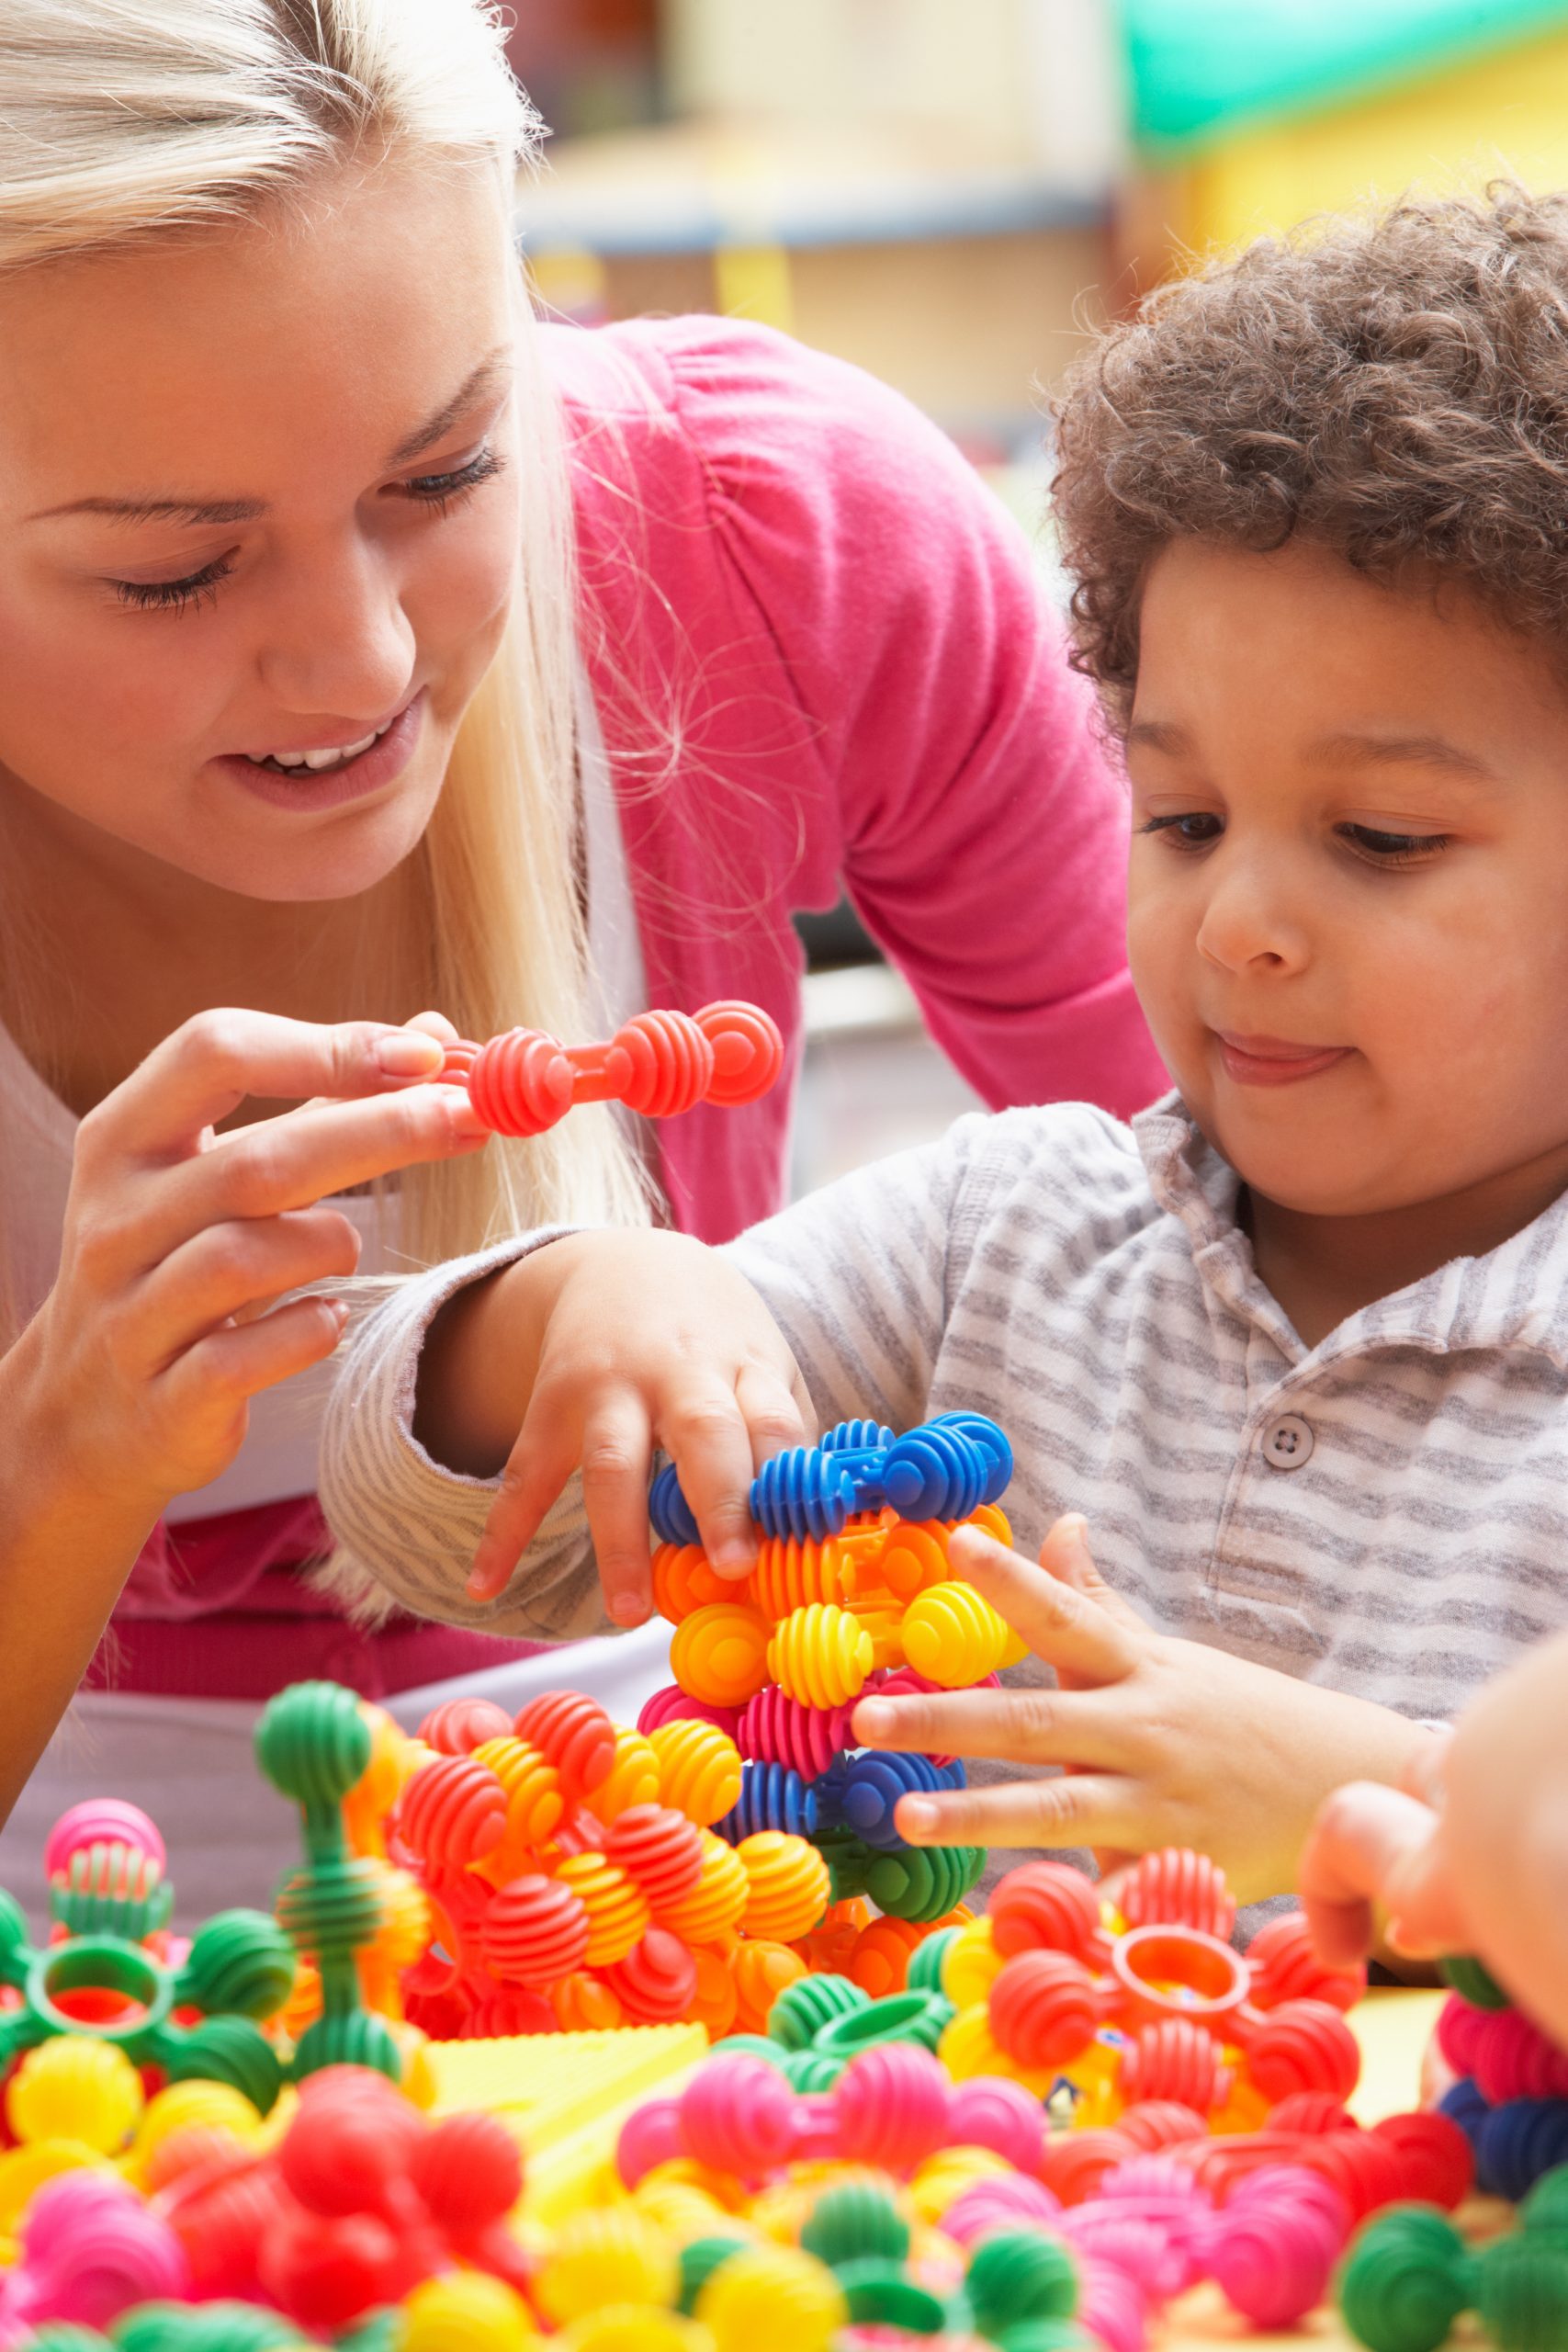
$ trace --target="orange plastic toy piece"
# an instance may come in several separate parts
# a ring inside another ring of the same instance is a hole
[[[732,1599],[701,1605],[677,1624],[671,1645],[671,1668],[682,1688],[704,1702],[737,1708],[761,1690],[767,1678],[769,1636],[767,1622],[760,1611]]]

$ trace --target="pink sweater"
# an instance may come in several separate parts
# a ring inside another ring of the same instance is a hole
[[[1067,671],[1021,538],[948,441],[901,398],[857,370],[752,325],[703,317],[545,332],[566,405],[582,594],[581,641],[613,772],[651,1004],[692,1008],[723,995],[753,998],[775,1015],[795,1068],[802,1033],[794,911],[831,907],[843,883],[867,925],[911,982],[933,1035],[993,1105],[1078,1097],[1126,1114],[1166,1082],[1132,994],[1122,944],[1125,804],[1093,741],[1088,689]],[[137,1571],[138,1614],[120,1618],[95,1679],[197,1696],[263,1696],[295,1676],[329,1673],[374,1695],[464,1670],[518,1646],[404,1619],[375,1634],[350,1626],[298,1576],[324,1538],[312,1498],[159,1531]],[[662,1177],[678,1224],[711,1240],[728,1238],[783,1200],[791,1085],[740,1114],[696,1110],[660,1131]],[[162,1589],[168,1614],[142,1613]]]

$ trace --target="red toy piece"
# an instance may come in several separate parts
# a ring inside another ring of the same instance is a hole
[[[753,1004],[727,1001],[709,1005],[693,1016],[671,1009],[646,1012],[624,1024],[609,1042],[569,1047],[546,1033],[519,1028],[479,1046],[463,1040],[448,1047],[437,1079],[467,1087],[476,1114],[496,1133],[522,1137],[544,1133],[578,1103],[619,1101],[642,1116],[674,1117],[704,1102],[729,1109],[756,1101],[775,1082],[783,1065],[782,1037],[771,1017]]]

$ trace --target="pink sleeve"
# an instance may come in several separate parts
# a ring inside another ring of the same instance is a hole
[[[660,346],[676,381],[678,412],[709,476],[709,509],[735,599],[772,639],[807,719],[843,880],[864,922],[911,981],[933,1035],[991,1104],[1083,1097],[1125,1115],[1168,1084],[1134,997],[1124,955],[1125,797],[1092,733],[1090,689],[1069,671],[1024,537],[945,436],[900,396],[857,369],[761,329],[694,320],[662,326]]]

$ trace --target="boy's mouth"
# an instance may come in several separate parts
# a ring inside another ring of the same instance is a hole
[[[1211,1033],[1216,1037],[1225,1072],[1235,1083],[1250,1086],[1276,1086],[1292,1083],[1320,1074],[1347,1057],[1354,1050],[1348,1046],[1305,1044],[1270,1036],[1217,1031]]]

